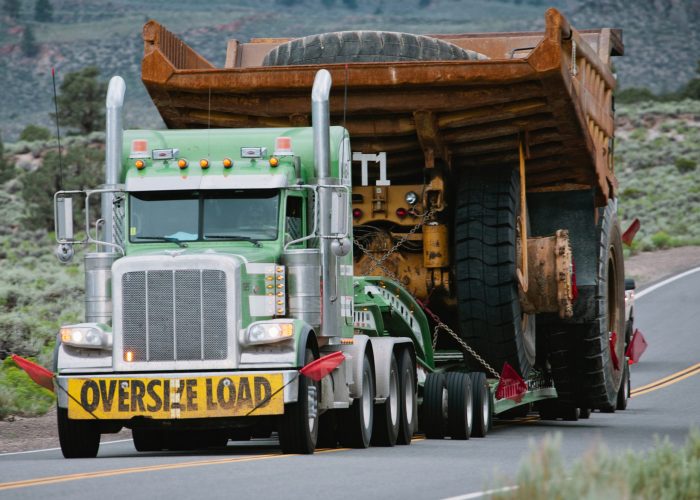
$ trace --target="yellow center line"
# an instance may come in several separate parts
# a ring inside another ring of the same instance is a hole
[[[640,396],[669,386],[691,377],[700,373],[700,363],[688,369],[683,370],[672,375],[664,378],[656,382],[633,390],[630,395],[632,397]]]
[[[634,389],[630,392],[634,393],[644,391],[653,387],[661,385],[666,382],[686,374],[690,372],[695,371],[700,369],[700,363],[698,363],[689,367],[667,376],[645,385]]]

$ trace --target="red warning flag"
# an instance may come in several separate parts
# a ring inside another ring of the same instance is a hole
[[[496,391],[496,399],[511,399],[518,403],[522,401],[522,397],[527,391],[527,384],[523,378],[506,362],[503,367]]]
[[[626,231],[623,233],[622,238],[623,243],[628,246],[631,246],[633,240],[636,234],[640,228],[641,224],[638,218],[635,218]]]
[[[619,359],[616,352],[617,335],[615,331],[613,331],[610,336],[609,341],[609,345],[611,356],[612,361],[614,369],[618,371],[620,370],[620,366]]]
[[[13,354],[11,357],[14,362],[23,370],[27,373],[32,380],[39,385],[53,392],[54,390],[53,380],[54,374],[50,371],[43,367],[17,355]]]
[[[345,358],[344,353],[337,351],[322,357],[309,363],[300,370],[300,373],[310,378],[315,381],[319,381],[331,372],[341,364]]]
[[[635,331],[629,344],[626,353],[626,357],[629,358],[631,364],[637,363],[642,355],[645,351],[648,345],[642,333],[636,328]]]

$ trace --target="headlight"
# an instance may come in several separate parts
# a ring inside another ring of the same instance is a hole
[[[246,338],[247,344],[257,344],[277,342],[293,338],[294,332],[294,327],[293,323],[257,323],[250,326],[247,332]]]
[[[96,324],[84,324],[82,325],[73,325],[65,326],[60,329],[60,334],[61,342],[67,345],[84,348],[103,349],[111,348],[112,344],[112,336],[110,332],[105,332]]]

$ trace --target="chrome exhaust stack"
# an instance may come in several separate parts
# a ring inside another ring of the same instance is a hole
[[[106,100],[106,140],[105,179],[105,188],[114,189],[118,186],[121,167],[121,163],[123,136],[123,122],[122,113],[125,91],[125,81],[119,76],[115,76],[110,79]],[[113,193],[102,193],[102,216],[104,223],[103,241],[111,244],[115,243],[114,233]],[[106,252],[114,252],[114,247],[105,246]]]

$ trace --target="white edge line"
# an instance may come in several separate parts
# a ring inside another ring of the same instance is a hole
[[[647,294],[675,281],[695,273],[700,272],[700,267],[694,268],[669,278],[648,288],[644,289],[638,293],[635,293],[635,299],[640,298]]]
[[[507,486],[505,487],[475,492],[462,495],[450,497],[441,500],[469,500],[481,498],[486,496],[491,495],[498,493],[505,493],[511,491],[517,490],[519,486]]]
[[[23,454],[27,454],[43,452],[60,450],[60,447],[53,448],[41,449],[34,450],[15,452],[0,453],[0,458],[6,456]],[[125,439],[121,440],[117,440],[104,442],[100,442],[100,446],[105,445],[120,443],[127,442],[131,442],[133,439]]]

